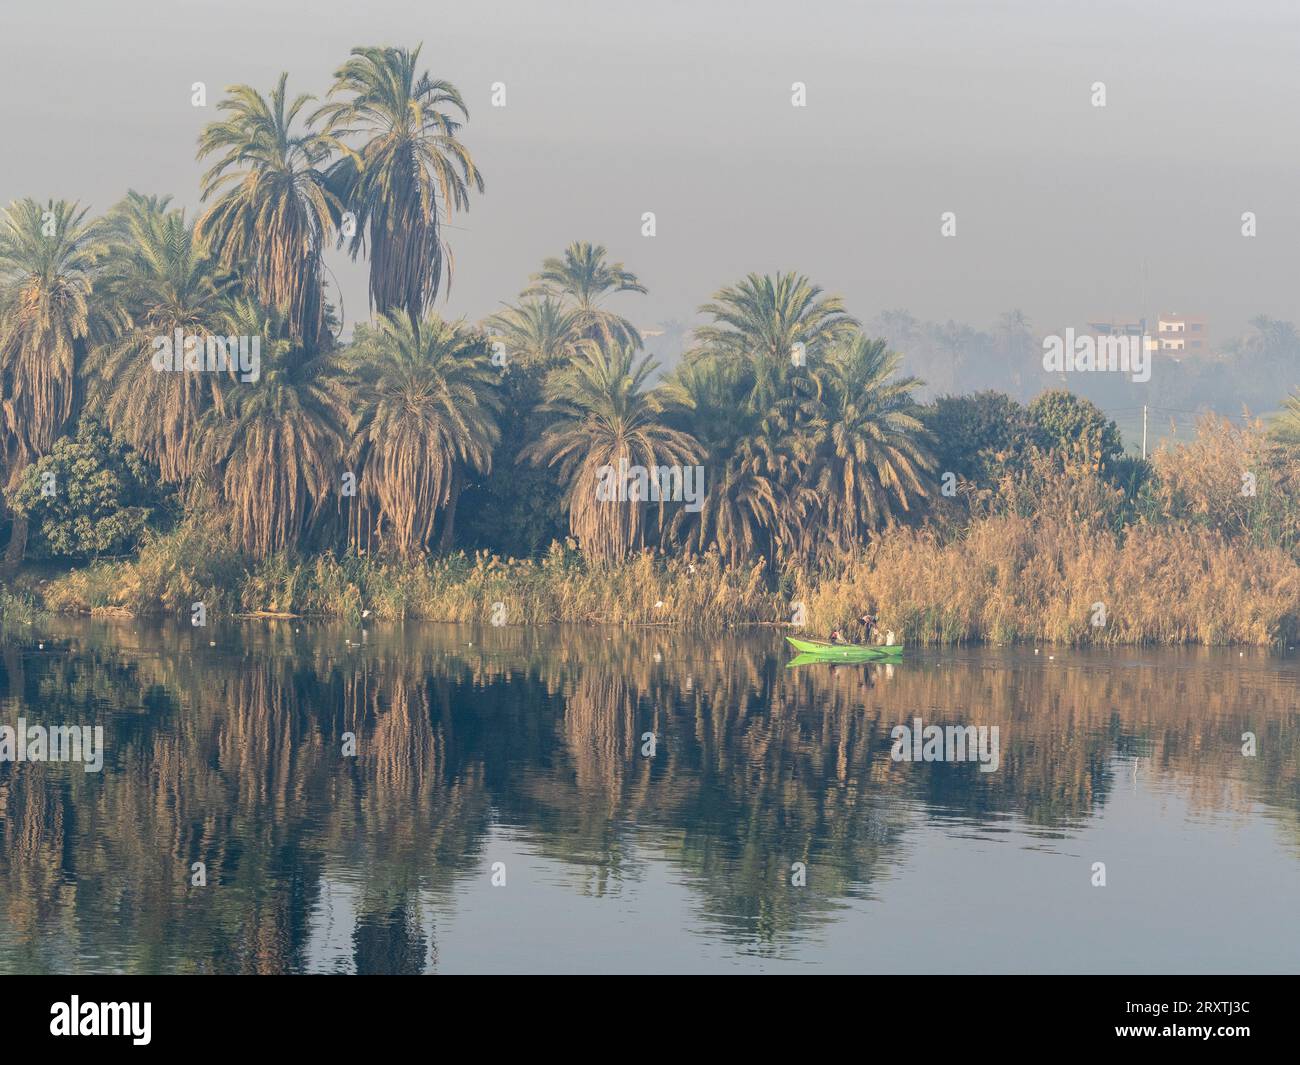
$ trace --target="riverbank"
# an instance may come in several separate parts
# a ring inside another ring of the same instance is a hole
[[[884,625],[912,644],[1040,641],[1070,645],[1179,644],[1264,646],[1295,643],[1300,632],[1300,562],[1283,549],[1224,538],[1211,530],[1137,526],[1118,533],[1096,528],[1079,535],[1074,529],[1016,515],[1001,515],[974,521],[960,535],[945,539],[933,531],[893,530],[860,551],[772,575],[761,560],[748,567],[726,567],[715,554],[691,558],[644,554],[616,567],[591,566],[574,549],[557,544],[539,561],[458,554],[409,564],[357,556],[246,560],[192,528],[154,539],[131,560],[96,563],[42,580],[27,578],[18,588],[37,606],[56,613],[190,618],[193,603],[202,602],[208,617],[241,614],[516,624],[576,623],[667,626],[706,631],[747,624],[787,624],[802,607],[802,620],[812,632],[849,624],[864,607],[875,607]]]

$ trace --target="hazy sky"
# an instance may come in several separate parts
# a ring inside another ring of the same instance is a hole
[[[988,325],[1001,311],[1020,306],[1041,333],[1097,315],[1134,313],[1145,307],[1206,315],[1213,340],[1230,336],[1256,313],[1296,319],[1300,179],[1300,4],[1259,2],[869,2],[810,0],[425,3],[351,0],[1,0],[0,73],[7,113],[0,169],[0,198],[64,196],[104,209],[131,187],[197,206],[196,137],[226,85],[245,81],[266,92],[285,69],[291,90],[324,94],[332,72],[355,44],[424,44],[423,64],[461,89],[472,113],[463,134],[488,186],[449,233],[458,271],[444,314],[478,318],[514,296],[541,260],[577,238],[603,243],[650,287],[649,297],[622,297],[622,307],[640,326],[685,319],[719,287],[750,271],[801,270],[844,298],[859,317],[902,306],[921,317]],[[366,316],[364,268],[336,261],[349,319]],[[191,82],[208,85],[208,108],[190,106]],[[957,212],[957,237],[939,236],[943,211]],[[1259,236],[1242,238],[1240,215],[1257,213]],[[790,106],[794,81],[807,83],[807,108]],[[639,235],[644,211],[657,213],[657,237]],[[496,80],[507,85],[507,107],[489,105]],[[1090,104],[1094,81],[1106,83],[1107,107]]]

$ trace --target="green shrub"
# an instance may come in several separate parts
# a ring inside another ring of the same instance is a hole
[[[75,436],[58,439],[50,453],[26,468],[8,501],[12,511],[29,519],[29,554],[33,557],[85,559],[127,553],[135,548],[146,528],[166,520],[166,497],[159,487],[153,471],[138,453],[113,437],[93,418],[83,418]]]

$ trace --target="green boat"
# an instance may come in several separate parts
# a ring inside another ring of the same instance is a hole
[[[786,640],[800,653],[823,659],[867,660],[872,659],[892,659],[901,657],[903,650],[903,644],[883,645],[862,645],[838,644],[825,640],[797,638],[786,635]]]

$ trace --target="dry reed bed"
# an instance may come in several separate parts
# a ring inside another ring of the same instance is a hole
[[[1042,641],[1066,644],[1274,644],[1294,640],[1300,628],[1300,562],[1281,549],[1227,538],[1211,530],[1137,524],[1118,534],[1105,527],[1005,514],[974,520],[959,538],[944,540],[931,531],[893,530],[862,551],[833,558],[812,569],[789,567],[772,583],[762,563],[729,569],[714,555],[694,559],[639,556],[616,568],[591,567],[559,544],[539,561],[457,556],[408,565],[360,557],[275,558],[251,567],[219,551],[201,551],[196,532],[159,538],[130,562],[96,564],[64,576],[41,590],[46,608],[67,612],[189,615],[190,603],[203,600],[211,613],[257,611],[356,618],[366,609],[376,618],[468,622],[491,621],[495,603],[509,624],[572,622],[713,629],[747,623],[785,624],[800,601],[812,632],[850,623],[868,605],[905,640],[924,643]],[[1093,626],[1097,603],[1104,604],[1106,624]]]

